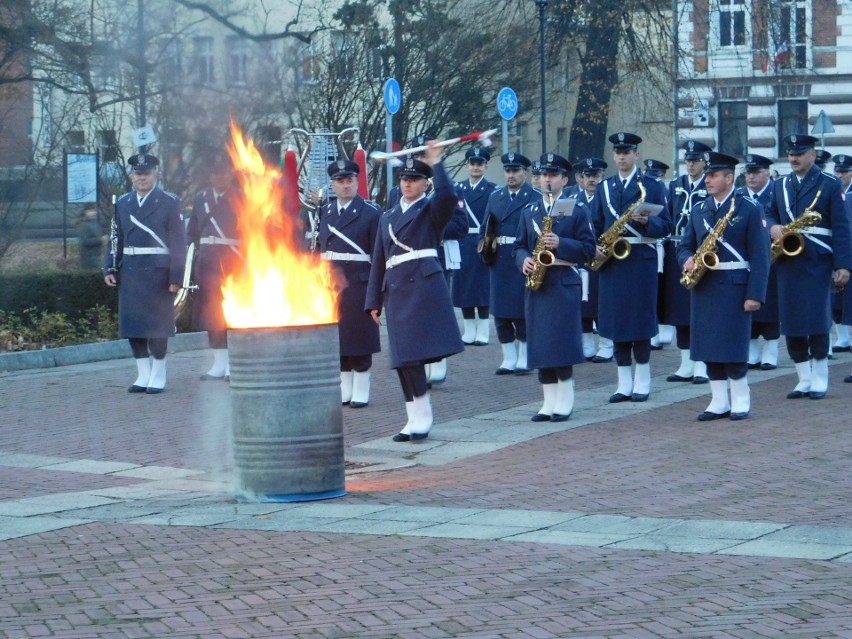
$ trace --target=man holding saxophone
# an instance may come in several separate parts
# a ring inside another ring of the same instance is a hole
[[[733,421],[748,418],[750,408],[750,393],[747,378],[749,345],[752,313],[758,310],[765,299],[769,272],[769,239],[763,226],[763,209],[759,203],[733,187],[737,158],[716,152],[705,152],[705,187],[709,197],[693,207],[677,252],[678,261],[683,267],[682,283],[691,290],[690,309],[690,351],[695,359],[705,362],[710,383],[712,398],[706,410],[698,416],[698,421],[711,421],[728,417]]]
[[[820,399],[827,393],[829,337],[831,324],[830,293],[832,285],[838,288],[846,287],[852,266],[852,235],[840,180],[815,166],[817,137],[799,134],[784,138],[792,173],[774,182],[774,198],[766,215],[773,244],[773,252],[781,255],[777,258],[780,329],[785,336],[788,352],[796,367],[799,383],[787,396],[788,400],[801,398]]]
[[[586,208],[562,208],[562,202],[570,202],[562,192],[572,167],[567,159],[552,153],[541,155],[541,196],[534,199],[523,209],[514,244],[514,262],[527,278],[525,302],[529,368],[538,368],[544,396],[543,408],[532,417],[532,421],[564,421],[569,419],[574,403],[573,365],[585,362],[582,344],[582,323],[581,319],[582,279],[576,265],[592,259],[595,251],[594,237]]]
[[[618,387],[609,400],[612,404],[625,401],[644,402],[649,396],[651,379],[650,366],[651,338],[658,333],[657,312],[658,274],[662,266],[662,253],[658,251],[657,240],[670,234],[672,230],[671,216],[665,206],[667,199],[665,184],[657,178],[644,175],[638,168],[640,136],[621,132],[608,137],[614,148],[613,157],[618,173],[601,182],[590,206],[592,220],[597,234],[613,240],[612,246],[604,246],[599,237],[596,257],[590,268],[600,269],[598,329],[600,335],[614,341],[614,355],[618,368]],[[639,206],[644,203],[659,205],[662,209],[658,215],[650,216]],[[635,378],[631,369],[633,357],[636,361]]]

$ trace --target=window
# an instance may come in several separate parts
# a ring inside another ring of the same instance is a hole
[[[118,158],[117,149],[117,140],[116,131],[112,130],[100,130],[97,132],[100,158],[101,162],[116,162]]]
[[[301,50],[301,64],[297,71],[298,81],[303,84],[313,85],[319,83],[320,69],[320,60],[314,48],[313,44],[307,44]]]
[[[742,46],[746,44],[746,13],[745,0],[719,0],[719,43],[721,47],[738,46]]]
[[[778,138],[779,156],[785,155],[785,150],[783,142],[784,138],[790,135],[797,134],[808,133],[808,104],[807,100],[780,100],[777,102],[778,114]]]
[[[198,37],[193,40],[194,50],[194,60],[195,80],[201,84],[208,84],[213,83],[215,79],[214,68],[213,41],[213,37]]]
[[[776,45],[773,53],[773,68],[804,68],[807,64],[807,8],[805,0],[782,0],[779,4],[774,6],[777,12],[774,38]]]
[[[280,165],[281,159],[282,135],[281,128],[276,126],[265,126],[258,129],[258,138],[260,145],[259,151],[267,164],[277,167]]]
[[[69,130],[66,135],[66,142],[68,150],[74,152],[85,152],[85,135],[83,131],[79,130]]]
[[[338,81],[352,78],[355,71],[355,58],[354,35],[348,32],[340,31],[335,31],[331,35],[332,56],[335,62],[335,71]]]
[[[747,102],[742,101],[720,102],[718,103],[719,115],[718,121],[719,133],[719,151],[726,154],[736,156],[743,156],[747,154],[748,144],[748,136],[747,115],[748,107]]]
[[[377,82],[382,82],[387,77],[387,73],[385,59],[385,45],[379,45],[379,46],[372,48],[368,51],[369,61],[369,76],[372,81]]]
[[[557,127],[557,153],[563,155],[567,154],[568,131],[566,127]]]
[[[515,152],[522,154],[526,154],[525,145],[528,132],[528,122],[524,120],[515,120],[516,146]]]
[[[180,41],[176,39],[167,42],[163,47],[163,56],[160,70],[164,78],[173,83],[179,82],[183,73],[182,50]]]
[[[244,85],[247,81],[248,57],[248,45],[245,39],[235,36],[229,36],[226,40],[227,59],[226,74],[226,78],[229,85]]]

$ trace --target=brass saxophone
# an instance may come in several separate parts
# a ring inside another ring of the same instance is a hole
[[[646,191],[640,176],[636,180],[640,191],[640,198],[629,206],[627,210],[605,231],[598,237],[597,244],[605,256],[596,258],[588,265],[591,270],[597,271],[613,257],[620,260],[626,259],[631,251],[631,245],[622,235],[636,210],[645,202]]]
[[[534,270],[526,279],[526,288],[535,291],[539,289],[543,282],[547,267],[553,264],[554,260],[554,256],[552,252],[546,249],[544,235],[552,232],[553,218],[549,212],[543,218],[541,232],[537,240],[532,253],[532,257],[535,263]],[[551,206],[553,202],[552,192],[549,184],[547,194]]]
[[[805,239],[801,232],[804,228],[818,224],[822,218],[821,214],[813,209],[821,194],[822,190],[820,187],[813,201],[800,216],[781,228],[782,235],[780,239],[771,241],[770,263],[774,263],[782,254],[789,257],[799,255],[804,249]]]
[[[735,211],[735,195],[732,195],[730,207],[726,214],[717,222],[712,230],[704,239],[693,256],[694,266],[692,271],[683,271],[680,282],[685,288],[690,289],[695,287],[708,270],[715,268],[718,263],[717,244]]]

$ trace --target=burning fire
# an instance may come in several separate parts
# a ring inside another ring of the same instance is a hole
[[[228,274],[222,287],[224,316],[230,328],[254,328],[327,324],[338,321],[337,304],[338,287],[329,263],[299,247],[303,232],[295,215],[284,211],[280,171],[266,165],[251,139],[245,139],[237,126],[231,122],[232,143],[228,150],[242,188],[239,209],[237,213],[241,253],[245,261],[238,272]]]

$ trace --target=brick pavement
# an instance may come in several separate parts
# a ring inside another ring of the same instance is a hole
[[[852,637],[852,566],[851,562],[588,547],[570,544],[378,534],[367,535],[303,530],[252,530],[241,524],[204,524],[201,515],[232,502],[226,495],[192,493],[192,475],[181,492],[153,479],[179,468],[199,470],[203,479],[227,479],[227,386],[196,381],[208,363],[206,353],[190,352],[170,357],[170,391],[158,397],[130,396],[124,392],[133,364],[127,360],[0,376],[0,508],[22,509],[27,498],[70,500],[65,510],[93,494],[118,495],[162,485],[160,497],[137,501],[104,499],[105,505],[68,511],[80,524],[0,541],[0,637],[668,637]],[[852,358],[832,365],[830,395],[821,402],[784,400],[793,372],[765,381],[753,374],[753,419],[700,426],[694,419],[708,399],[690,399],[534,439],[434,467],[418,466],[349,476],[347,497],[326,503],[331,507],[429,507],[442,514],[453,508],[480,509],[491,517],[515,508],[528,513],[569,513],[716,522],[778,522],[809,531],[847,533],[850,528],[852,439],[845,414],[852,388],[840,381]],[[449,382],[433,390],[437,420],[445,422],[538,404],[540,395],[534,376],[507,379],[493,376],[500,352],[494,343],[451,359]],[[369,408],[345,411],[347,450],[394,433],[404,413],[395,376],[380,359],[374,370],[375,390]],[[615,381],[614,365],[589,365],[577,367],[578,392],[610,391]],[[144,466],[135,476],[69,464],[70,459]],[[670,346],[652,359],[655,376],[675,369],[677,354]],[[530,426],[524,419],[488,425],[501,433]],[[261,509],[251,518],[260,529],[280,518]],[[173,525],[127,523],[131,516],[157,522],[171,513]],[[27,518],[2,516],[0,530],[19,522]],[[27,455],[56,457],[26,465]],[[301,520],[283,512],[297,529]]]

